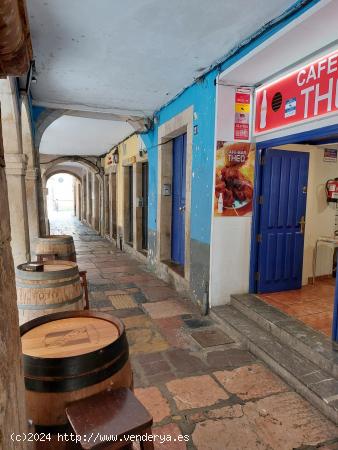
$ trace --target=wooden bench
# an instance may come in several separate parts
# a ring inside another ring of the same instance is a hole
[[[76,435],[81,437],[81,447],[86,450],[105,450],[132,449],[132,443],[136,441],[136,435],[142,439],[139,442],[141,450],[153,450],[152,433],[151,428],[153,419],[148,412],[129,389],[124,388],[113,390],[107,390],[90,397],[80,400],[69,405],[66,409],[66,414],[73,430]],[[146,440],[148,436],[151,436],[150,441]],[[132,436],[135,436],[132,442]]]

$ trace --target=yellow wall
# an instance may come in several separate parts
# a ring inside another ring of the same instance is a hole
[[[119,162],[116,167],[114,164],[108,165],[109,157],[113,155],[113,150],[108,153],[104,158],[104,168],[106,175],[112,172],[116,172],[117,180],[116,184],[117,188],[117,224],[118,230],[124,227],[124,171],[126,166],[132,165],[137,162],[146,161],[147,157],[140,157],[139,151],[143,146],[140,137],[136,134],[134,134],[118,145]]]

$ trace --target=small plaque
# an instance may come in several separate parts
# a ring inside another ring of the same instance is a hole
[[[162,191],[162,195],[165,196],[171,196],[171,184],[163,184]]]

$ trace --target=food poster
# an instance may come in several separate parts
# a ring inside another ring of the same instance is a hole
[[[222,141],[217,141],[216,158],[215,191],[214,216],[250,216],[252,212],[253,189],[254,175],[255,145],[248,143],[229,143]]]

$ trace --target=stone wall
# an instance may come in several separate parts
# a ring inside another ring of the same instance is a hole
[[[6,450],[18,450],[26,448],[24,444],[18,442],[14,443],[9,436],[12,432],[19,434],[25,430],[26,419],[24,385],[21,358],[21,346],[19,332],[18,314],[16,302],[16,294],[14,268],[10,243],[11,239],[8,198],[7,186],[4,163],[4,155],[2,143],[2,136],[0,132],[0,200],[1,210],[0,233],[0,347],[0,448]]]

